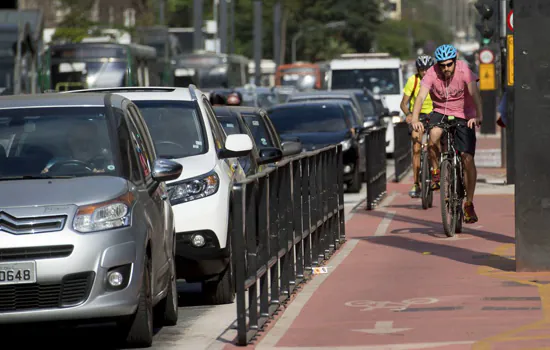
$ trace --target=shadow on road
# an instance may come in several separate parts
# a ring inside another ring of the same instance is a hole
[[[17,349],[23,349],[44,348],[51,347],[57,350],[62,349],[76,349],[113,350],[126,349],[121,343],[117,334],[117,329],[114,323],[102,324],[86,324],[88,325],[40,323],[38,324],[1,325],[2,335],[10,334],[9,338],[14,340],[13,342],[17,344]],[[205,309],[211,307],[204,304],[204,300],[201,296],[201,289],[200,285],[194,284],[178,283],[180,314],[180,318],[179,323],[186,322],[181,316],[182,309],[205,305]],[[162,329],[161,328],[155,329],[155,335]],[[195,310],[195,313],[200,313],[200,310]],[[7,350],[12,348],[6,347]]]

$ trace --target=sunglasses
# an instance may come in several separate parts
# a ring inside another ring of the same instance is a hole
[[[451,67],[454,65],[454,62],[451,62],[446,64],[440,63],[438,63],[441,68],[448,67],[450,68]]]

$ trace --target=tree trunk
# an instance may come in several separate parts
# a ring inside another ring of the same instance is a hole
[[[287,26],[287,19],[288,11],[283,2],[282,5],[283,7],[281,15],[282,15],[281,26],[281,34],[280,55],[280,61],[279,59],[280,65],[281,65],[285,64],[286,48]]]

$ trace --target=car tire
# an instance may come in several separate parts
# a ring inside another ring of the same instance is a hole
[[[362,183],[360,175],[360,173],[357,166],[355,166],[355,171],[354,169],[353,177],[351,181],[349,181],[348,188],[348,192],[353,193],[358,193],[361,191]]]
[[[204,282],[202,286],[203,290],[203,294],[208,304],[217,305],[234,303],[235,295],[235,289],[232,264],[231,237],[233,230],[233,221],[230,214],[230,218],[228,224],[228,236],[229,238],[227,242],[230,254],[229,255],[229,261],[224,271],[220,274],[220,278],[215,281],[210,281]]]
[[[159,325],[168,326],[175,326],[178,321],[178,306],[179,294],[177,288],[177,279],[175,261],[175,243],[171,259],[170,276],[170,280],[168,289],[166,297],[157,305],[157,310],[156,321]]]
[[[146,257],[143,270],[143,279],[138,302],[138,306],[135,314],[126,319],[121,321],[119,325],[122,331],[124,338],[124,342],[126,347],[138,348],[149,347],[152,345],[153,339],[153,310],[152,299],[151,276],[151,265],[149,257]]]

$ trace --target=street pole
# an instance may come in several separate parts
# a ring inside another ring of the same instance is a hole
[[[232,54],[236,53],[235,52],[235,4],[236,0],[230,0],[230,45],[229,52]]]
[[[274,51],[273,53],[274,61],[277,68],[280,64],[281,40],[281,1],[278,0],[274,5],[273,10],[273,47]]]
[[[22,42],[23,32],[21,11],[19,6],[17,10],[18,18],[18,25],[17,42],[16,46],[17,50],[16,55],[16,59],[14,67],[14,95],[21,94],[21,62],[22,54],[21,56],[22,46]]]
[[[261,86],[261,70],[262,48],[262,0],[255,0],[254,3],[254,50],[255,72],[255,86]]]
[[[220,0],[220,24],[219,28],[220,38],[220,45],[221,53],[227,54],[228,50],[227,40],[228,36],[228,5],[227,0]]]
[[[291,43],[291,53],[292,63],[295,63],[297,59],[296,56],[296,48],[297,40],[303,35],[303,31],[299,31],[299,32],[295,34],[292,38]]]
[[[160,25],[164,25],[165,23],[165,0],[159,0],[159,23]]]
[[[203,33],[202,34],[203,20],[203,0],[193,0],[193,23],[194,27],[193,46],[195,51],[202,49]]]

